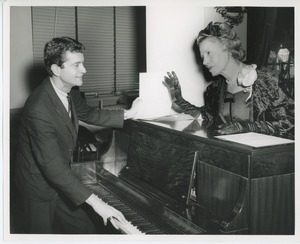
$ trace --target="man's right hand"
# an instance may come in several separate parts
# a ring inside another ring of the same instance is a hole
[[[126,220],[122,213],[118,210],[104,202],[94,194],[92,194],[85,202],[92,206],[95,212],[97,213],[102,217],[104,225],[107,225],[107,220],[109,219],[113,226],[117,229],[119,229],[118,224],[117,226],[116,221],[119,221],[120,223],[124,223],[127,221]]]

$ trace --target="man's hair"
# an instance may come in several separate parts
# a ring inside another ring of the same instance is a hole
[[[44,60],[45,66],[47,71],[50,76],[53,76],[53,73],[51,69],[51,65],[54,64],[59,65],[57,66],[62,67],[64,62],[66,61],[65,56],[67,52],[73,52],[82,53],[85,49],[84,45],[76,40],[73,39],[68,37],[57,37],[46,43],[44,50]]]

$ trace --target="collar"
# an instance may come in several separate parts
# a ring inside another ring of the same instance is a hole
[[[59,94],[65,97],[69,96],[68,95],[68,94],[58,89],[55,85],[51,77],[49,77],[51,83],[56,93],[59,95]]]

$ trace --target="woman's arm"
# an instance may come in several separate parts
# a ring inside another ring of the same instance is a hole
[[[172,107],[176,112],[181,113],[189,114],[195,118],[198,118],[201,114],[201,117],[205,120],[211,121],[213,119],[211,115],[207,112],[204,106],[200,107],[198,107],[192,104],[187,101],[182,97],[181,88],[178,78],[175,72],[174,71],[170,72],[172,73],[168,72],[168,76],[165,76],[164,79],[163,84],[166,86],[170,93],[172,101]]]
[[[258,78],[253,87],[253,100],[254,118],[254,122],[237,122],[221,125],[218,131],[221,134],[227,134],[247,132],[255,132],[283,137],[291,139],[294,139],[294,102],[278,85],[278,79],[272,74],[264,70],[260,70],[258,73]]]

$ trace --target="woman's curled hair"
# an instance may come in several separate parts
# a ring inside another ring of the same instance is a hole
[[[206,28],[200,31],[196,40],[198,45],[199,46],[201,42],[208,38],[213,38],[219,40],[226,48],[232,55],[232,57],[233,57],[241,61],[243,61],[245,57],[246,53],[244,49],[242,48],[242,44],[240,39],[237,35],[235,31],[231,28],[229,24],[225,22],[219,23],[221,22],[210,22],[206,27]]]

